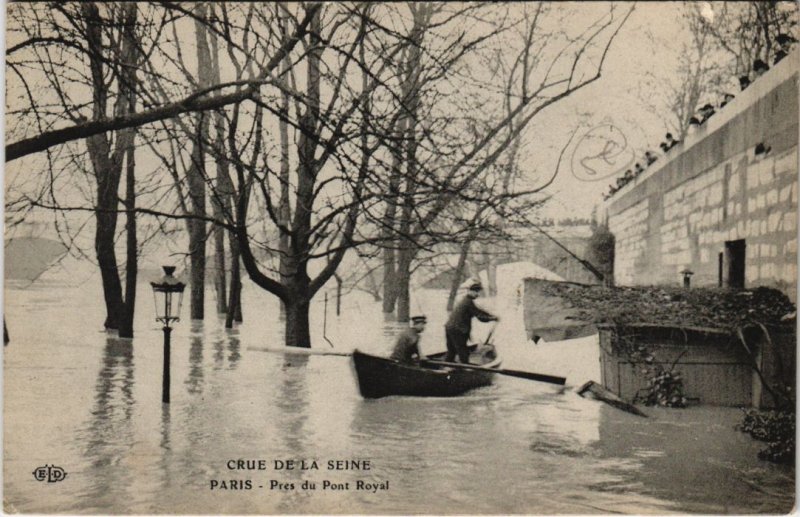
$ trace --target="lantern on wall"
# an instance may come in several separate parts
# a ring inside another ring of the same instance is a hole
[[[690,288],[691,280],[691,276],[695,273],[687,268],[686,268],[680,272],[683,276],[683,286],[686,288]]]

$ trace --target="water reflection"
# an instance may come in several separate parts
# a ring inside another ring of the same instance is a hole
[[[188,376],[185,382],[189,394],[197,394],[203,392],[203,339],[196,335],[191,337],[190,341],[189,356],[189,371]]]
[[[307,407],[308,401],[307,369],[310,357],[301,355],[285,355],[283,364],[276,372],[279,388],[275,393],[276,397],[275,404],[281,411],[281,416],[286,419],[282,424],[282,440],[288,455],[292,458],[298,458],[303,456],[303,446],[305,442],[306,434],[305,426],[308,419]]]
[[[772,475],[779,469],[764,462],[753,465],[751,458],[756,455],[760,445],[734,430],[741,416],[728,408],[698,407],[683,409],[647,408],[649,418],[641,418],[606,407],[602,407],[599,420],[599,439],[595,445],[602,457],[626,459],[630,468],[618,470],[619,478],[604,489],[624,490],[633,485],[647,486],[650,496],[669,498],[681,493],[683,506],[691,511],[709,513],[740,513],[744,507],[753,512],[768,512],[767,508],[781,507],[788,510],[794,502],[794,491],[777,491],[768,504],[755,502],[763,496],[763,489],[753,484],[752,480],[770,471]],[[748,454],[741,454],[744,447]]]
[[[162,455],[162,463],[167,457],[166,452],[171,449],[171,440],[170,435],[171,431],[170,412],[171,404],[162,404],[161,410],[160,433],[160,448],[166,453]]]
[[[283,458],[297,461],[310,458],[314,455],[309,453],[308,443],[313,443],[309,436],[312,430],[308,428],[309,412],[308,413],[309,393],[307,380],[308,374],[309,357],[301,355],[286,355],[283,359],[283,364],[277,369],[276,375],[279,388],[275,392],[276,397],[275,403],[279,411],[278,415],[282,420],[279,424],[280,440],[284,454]],[[300,490],[294,490],[289,492],[276,509],[277,513],[292,513],[292,509],[298,507],[299,501],[309,498],[308,493]],[[297,469],[277,472],[273,476],[283,482],[293,482],[298,488],[306,472]]]
[[[100,367],[95,385],[94,407],[91,412],[91,418],[83,442],[85,446],[83,453],[89,462],[89,469],[104,471],[104,476],[91,476],[92,483],[86,487],[86,499],[102,507],[105,501],[112,501],[115,490],[129,485],[130,471],[123,466],[122,461],[134,440],[131,423],[135,402],[133,394],[134,378],[133,345],[132,340],[108,337],[104,348]]]
[[[226,356],[227,351],[227,368],[235,371],[241,358],[241,342],[238,329],[223,329],[214,334],[212,344],[214,353],[212,357],[215,371],[225,368]]]
[[[237,368],[238,363],[241,358],[240,348],[241,346],[240,341],[238,337],[234,335],[228,335],[228,353],[229,369],[233,370]]]
[[[96,384],[95,406],[91,413],[94,417],[92,429],[100,435],[108,434],[107,426],[101,425],[106,421],[118,421],[116,414],[122,412],[123,420],[130,421],[134,402],[133,395],[134,375],[133,352],[133,340],[107,337],[101,367],[98,373]]]
[[[214,368],[215,370],[219,370],[223,367],[225,355],[225,348],[224,346],[225,342],[225,338],[218,338],[213,341],[214,356],[213,354]]]

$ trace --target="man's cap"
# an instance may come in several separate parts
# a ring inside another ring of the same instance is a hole
[[[416,315],[411,317],[411,321],[414,323],[423,323],[427,322],[427,319],[425,315]]]
[[[482,284],[480,280],[474,279],[469,282],[467,286],[468,290],[482,290],[483,288]]]

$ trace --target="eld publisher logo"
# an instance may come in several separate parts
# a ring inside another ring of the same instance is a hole
[[[37,481],[46,481],[49,483],[53,483],[63,481],[67,476],[67,474],[63,468],[52,465],[47,465],[37,468],[32,472]]]

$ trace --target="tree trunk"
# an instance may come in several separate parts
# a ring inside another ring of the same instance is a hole
[[[206,221],[195,219],[188,220],[189,234],[190,280],[191,287],[190,296],[190,315],[191,319],[203,320],[204,316],[204,304],[206,237]],[[188,171],[189,181],[189,193],[191,201],[192,214],[200,217],[205,216],[205,182],[203,178],[204,174],[199,170],[202,165],[203,155],[201,148],[200,136],[195,143],[195,149],[192,154],[192,163]],[[198,132],[202,133],[202,114],[198,118]]]
[[[123,310],[123,297],[115,251],[115,238],[116,234],[118,191],[122,168],[121,157],[118,151],[123,139],[118,139],[117,148],[112,156],[110,143],[107,134],[101,133],[87,138],[86,143],[96,179],[97,191],[97,203],[95,237],[95,251],[101,275],[106,312],[105,328],[118,330]],[[87,46],[90,50],[90,66],[92,78],[92,98],[93,120],[100,120],[107,117],[108,97],[107,85],[105,81],[105,67],[102,29],[107,22],[102,19],[97,5],[90,3],[80,5],[86,22],[85,34]],[[122,95],[115,106],[115,115],[124,114],[128,106]]]
[[[407,245],[398,252],[398,270],[396,275],[397,297],[397,321],[401,322],[405,322],[409,321],[411,304],[410,303],[410,290],[411,266],[417,250]]]
[[[497,296],[497,262],[494,256],[490,256],[487,263],[488,293],[491,296]]]
[[[227,283],[225,261],[225,229],[218,225],[213,228],[215,257],[214,266],[215,264],[214,278],[216,297],[216,307],[218,315],[227,313]],[[223,211],[219,202],[212,198],[212,208],[215,220],[223,220]],[[222,166],[218,163],[222,160],[217,159],[218,168]],[[219,180],[217,189],[219,192]]]
[[[385,314],[389,314],[394,313],[397,296],[395,251],[388,247],[383,250],[383,294],[382,309]]]
[[[114,239],[116,232],[116,214],[97,212],[97,224],[95,236],[95,250],[100,270],[107,316],[104,325],[106,329],[119,329],[123,303],[122,287],[120,281],[114,246]],[[102,204],[98,203],[98,209],[103,210]]]
[[[307,253],[310,248],[310,234],[315,194],[315,182],[318,171],[318,166],[315,156],[319,135],[321,70],[320,69],[320,48],[319,35],[322,28],[318,12],[311,21],[311,49],[308,53],[306,75],[306,106],[299,122],[300,133],[297,146],[298,152],[296,198],[292,223],[289,254],[283,264],[283,272],[285,276],[288,293],[284,300],[286,313],[286,327],[285,342],[286,346],[310,347],[309,310],[311,295]]]
[[[391,150],[392,154],[392,166],[389,187],[389,195],[385,212],[382,236],[384,242],[383,259],[383,312],[387,314],[394,312],[398,293],[397,284],[397,254],[394,248],[397,242],[395,235],[397,205],[399,198],[399,188],[401,180],[402,152],[402,143],[405,132],[405,116],[399,120],[395,135],[394,144]]]
[[[190,298],[190,308],[191,318],[202,320],[204,316],[204,298],[206,258],[206,222],[200,218],[206,217],[205,160],[205,152],[203,147],[208,135],[208,114],[199,112],[196,117],[194,138],[190,165],[187,173],[189,195],[191,202],[192,215],[198,218],[188,220],[189,234],[190,276],[191,289]],[[198,67],[198,87],[203,88],[209,86],[212,69],[210,51],[206,35],[205,21],[207,6],[202,2],[194,5],[196,48]]]
[[[417,188],[417,160],[416,152],[418,143],[416,136],[418,110],[420,103],[419,95],[421,47],[424,32],[430,20],[432,8],[421,2],[412,6],[414,24],[410,38],[415,44],[410,47],[405,63],[405,75],[402,89],[407,115],[404,127],[405,133],[405,187],[402,193],[402,204],[399,225],[401,235],[396,276],[397,320],[401,322],[408,322],[410,315],[410,287],[411,265],[416,253],[416,244],[403,237],[411,234],[413,223],[414,196]]]
[[[288,266],[289,256],[291,252],[291,234],[289,230],[292,218],[290,199],[290,144],[288,119],[290,112],[290,100],[287,92],[281,91],[280,116],[278,122],[280,145],[280,169],[279,173],[280,193],[278,210],[279,234],[279,271],[282,283],[287,282],[290,274]],[[281,74],[289,74],[290,61],[288,56],[284,59],[281,69]]]
[[[311,347],[309,318],[310,301],[307,296],[300,295],[294,296],[285,303],[286,316],[285,325],[285,342],[286,346],[309,348]]]
[[[119,336],[125,338],[134,338],[134,319],[138,270],[138,247],[136,217],[135,138],[135,129],[120,130],[120,138],[130,143],[125,151],[126,161],[126,195],[125,199],[126,219],[126,262],[125,297],[119,329]],[[137,43],[135,33],[137,10],[136,4],[132,3],[123,5],[124,19],[122,54],[122,60],[126,63],[137,63]],[[121,94],[127,98],[128,106],[128,112],[133,113],[136,107],[136,73],[134,67],[127,67],[121,72],[124,79],[120,85]]]
[[[495,256],[497,247],[495,244],[494,248],[486,243],[481,243],[480,248],[481,248],[482,262],[483,269],[485,269],[487,278],[486,293],[489,296],[496,296],[497,292],[496,275],[496,258]]]
[[[395,276],[395,293],[397,300],[397,322],[407,322],[410,317],[410,282],[412,261],[416,254],[415,243],[411,242],[406,237],[400,237],[401,242],[397,260],[397,270]],[[407,153],[407,178],[400,220],[400,231],[402,236],[406,236],[410,234],[412,226],[413,208],[413,197],[416,187],[413,179],[416,175],[416,153],[415,124],[414,120],[410,120],[407,135],[408,142]],[[416,110],[412,110],[412,115],[416,116]]]
[[[408,322],[410,317],[410,279],[411,275],[407,268],[406,268],[398,272],[397,277],[397,286],[398,290],[397,303],[397,322]]]
[[[238,239],[234,232],[228,232],[230,255],[230,283],[229,298],[226,309],[225,328],[232,328],[234,321],[242,322],[241,282],[240,251]],[[233,184],[230,178],[230,172],[226,159],[224,168],[219,170],[218,182],[222,204],[227,216],[234,220],[233,207],[235,194]],[[223,136],[220,132],[218,141],[222,142]],[[218,131],[222,131],[219,124]]]
[[[228,158],[226,151],[225,118],[221,110],[213,112],[213,119],[215,132],[214,155],[216,166],[216,187],[212,201],[212,208],[215,219],[233,221],[232,204],[231,197],[233,193],[230,177]],[[216,306],[218,314],[228,314],[228,309],[225,244],[226,230],[222,227],[216,225],[214,229],[215,259],[215,276]],[[212,82],[218,85],[221,81],[219,54],[219,50],[216,38],[210,38],[210,59]]]
[[[135,149],[133,141],[127,152],[126,181],[126,197],[125,201],[126,215],[126,278],[124,307],[119,329],[119,336],[123,338],[134,338],[133,330],[136,293],[136,287],[138,271],[138,251],[135,206],[136,193],[135,188]]]
[[[241,291],[242,287],[238,246],[234,252],[232,249],[231,270],[230,297],[228,305],[225,323],[225,328],[233,328],[233,321],[242,322],[241,301]]]
[[[336,315],[340,317],[341,311],[341,303],[342,293],[343,279],[337,274],[333,274],[336,281]]]

